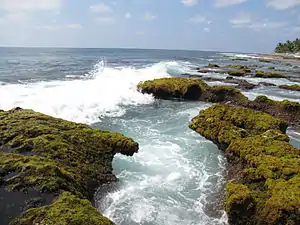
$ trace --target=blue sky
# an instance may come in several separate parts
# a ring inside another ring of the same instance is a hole
[[[0,0],[0,46],[42,46],[49,47],[53,46],[64,47],[145,48],[183,49],[252,52],[271,52],[279,41],[300,37],[300,0]]]

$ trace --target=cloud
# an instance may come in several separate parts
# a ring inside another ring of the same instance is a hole
[[[26,24],[29,20],[30,18],[28,14],[23,12],[11,12],[6,14],[1,18],[0,19],[0,23],[3,24]]]
[[[259,31],[267,29],[276,29],[281,28],[287,25],[287,22],[281,21],[270,21],[266,19],[261,21],[257,21],[253,19],[253,15],[248,13],[240,13],[233,19],[229,20],[229,21],[232,25],[235,28],[252,29],[256,31]]]
[[[202,30],[205,32],[210,32],[210,28],[207,28],[207,27]]]
[[[90,6],[90,10],[95,13],[108,13],[112,12],[112,9],[110,7],[103,3],[98,3],[100,4],[92,5]]]
[[[81,29],[83,28],[81,24],[69,24],[65,25],[53,25],[37,26],[34,28],[39,29],[43,29],[51,31],[54,31],[62,29]]]
[[[72,29],[82,29],[83,28],[81,24],[69,24],[65,27]]]
[[[144,19],[148,21],[152,21],[156,19],[157,17],[149,12],[146,12],[144,15]]]
[[[135,34],[139,36],[141,36],[145,35],[145,32],[141,31],[137,31]]]
[[[0,8],[6,11],[29,11],[48,10],[56,10],[60,8],[62,4],[62,0],[0,0]]]
[[[235,26],[239,26],[247,24],[250,24],[252,21],[252,15],[248,13],[239,13],[236,18],[230,20],[230,23],[234,25]]]
[[[115,22],[115,18],[113,17],[98,17],[97,19],[96,17],[96,22],[100,24],[107,25],[116,23]]]
[[[267,0],[267,6],[278,10],[284,10],[286,9],[295,7],[295,6],[300,4],[300,0]]]
[[[300,33],[300,26],[297,26],[292,28],[295,33]]]
[[[126,14],[124,15],[126,19],[130,19],[132,17],[131,13],[127,12],[128,13],[124,13]]]
[[[272,22],[256,22],[248,25],[247,27],[256,31],[260,31],[264,29],[276,29],[284,27],[284,26],[288,24],[285,22],[274,22],[270,21]]]
[[[243,3],[249,0],[213,0],[215,1],[214,4],[215,7],[225,7],[234,5]]]
[[[190,18],[187,20],[185,21],[187,22],[197,24],[203,23],[207,23],[210,24],[211,22],[212,21],[208,21],[206,18],[206,17],[198,15],[194,15],[196,16]]]
[[[181,1],[185,6],[190,7],[196,5],[198,2],[198,0],[183,0]]]

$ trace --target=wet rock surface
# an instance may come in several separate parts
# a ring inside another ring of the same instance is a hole
[[[12,110],[0,112],[0,137],[1,143],[0,160],[0,192],[5,196],[1,202],[1,220],[8,221],[17,216],[12,224],[57,224],[52,220],[62,221],[58,224],[111,224],[111,222],[102,216],[92,205],[90,201],[96,188],[103,184],[118,181],[112,171],[112,161],[115,154],[120,153],[130,156],[138,151],[138,144],[131,139],[119,134],[97,129],[95,130],[84,124],[79,124],[55,118],[29,110],[24,110],[19,107]],[[81,223],[79,217],[84,211],[90,211],[94,215],[93,219]],[[64,210],[65,214],[61,213],[54,217],[51,212],[61,204],[65,206]],[[61,200],[58,205],[56,198]],[[30,208],[40,206],[34,210]],[[77,207],[77,203],[82,205]],[[74,206],[76,210],[72,211]]]
[[[300,215],[299,211],[300,203],[300,150],[295,148],[288,143],[289,138],[286,134],[287,123],[268,114],[247,109],[225,105],[215,105],[206,110],[200,111],[199,115],[193,119],[190,128],[217,144],[225,153],[231,165],[230,174],[231,180],[226,187],[226,195],[224,201],[224,207],[227,213],[230,224],[290,224],[295,225],[300,223]]]

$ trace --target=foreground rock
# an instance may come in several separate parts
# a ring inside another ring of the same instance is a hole
[[[0,195],[5,198],[1,203],[4,208],[0,213],[1,222],[7,224],[16,218],[11,224],[101,224],[114,224],[99,213],[92,205],[90,201],[96,188],[103,184],[118,180],[112,172],[112,161],[115,154],[120,153],[130,156],[138,151],[138,144],[131,139],[117,133],[111,133],[107,131],[95,130],[86,125],[69,122],[61,119],[57,119],[31,110],[16,109],[0,112],[0,139],[1,143],[0,158]],[[6,201],[5,196],[10,196]]]
[[[288,143],[289,139],[285,133],[288,124],[285,121],[275,118],[268,114],[260,112],[256,112],[249,109],[236,107],[225,105],[214,105],[208,109],[200,112],[198,116],[193,119],[190,128],[217,144],[221,149],[225,150],[226,155],[231,163],[233,168],[230,175],[231,181],[226,186],[226,196],[224,200],[224,207],[228,215],[230,224],[247,224],[251,225],[258,224],[284,224],[295,225],[300,223],[300,150],[295,148]]]
[[[300,91],[300,85],[295,84],[293,85],[280,85],[279,88],[289,90],[296,91]]]
[[[225,103],[233,105],[246,107],[254,110],[266,112],[274,116],[287,121],[290,125],[299,126],[300,124],[300,104],[296,102],[292,102],[287,100],[281,101],[275,101],[270,99],[265,96],[259,96],[253,101],[251,101],[238,90],[229,86],[216,86],[210,87],[204,82],[198,79],[178,78],[164,78],[160,79],[156,79],[151,81],[141,82],[138,86],[138,90],[143,93],[152,94],[155,98],[164,99],[171,99],[175,98],[191,100],[198,100],[206,102],[219,103]],[[248,86],[248,83],[243,84],[240,84]]]

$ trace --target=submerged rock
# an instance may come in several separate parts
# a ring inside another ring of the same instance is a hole
[[[25,110],[18,108],[12,110],[0,112],[0,138],[1,142],[0,153],[0,174],[1,186],[6,188],[11,191],[25,194],[31,189],[52,195],[54,200],[57,197],[65,199],[68,203],[68,199],[62,197],[62,193],[68,192],[73,200],[70,204],[70,210],[76,206],[75,202],[80,202],[85,201],[86,205],[90,204],[85,210],[92,208],[92,204],[84,199],[92,199],[94,191],[102,184],[117,181],[116,177],[112,172],[112,161],[115,154],[120,153],[130,156],[138,151],[138,144],[131,139],[124,136],[122,134],[99,130],[95,130],[86,125],[70,122],[60,119],[55,118],[29,110]],[[28,217],[30,209],[25,210],[16,224],[51,224],[51,219],[43,222],[43,216],[49,207],[48,206],[44,209],[36,210],[36,219],[28,221]],[[112,224],[107,222],[99,223],[82,223],[76,219],[76,214],[81,215],[82,211],[73,211],[75,216],[61,214],[61,216],[66,216],[66,221],[62,218],[56,217],[57,221],[65,221],[60,224]],[[99,221],[103,219],[100,213],[96,212],[92,213],[99,216]],[[23,218],[31,223],[22,223]],[[56,200],[52,205],[58,204]],[[6,214],[7,217],[12,217]]]
[[[295,84],[293,85],[280,85],[279,88],[283,89],[296,91],[300,91],[300,85]]]
[[[233,178],[226,186],[226,196],[224,200],[224,207],[228,215],[230,224],[279,224],[287,224],[294,225],[299,224],[300,220],[300,150],[295,148],[287,142],[290,140],[286,134],[287,123],[268,114],[247,109],[225,105],[214,105],[208,109],[200,112],[198,116],[193,119],[189,127],[215,143],[224,151],[231,164],[236,165],[236,169],[231,171]]]

